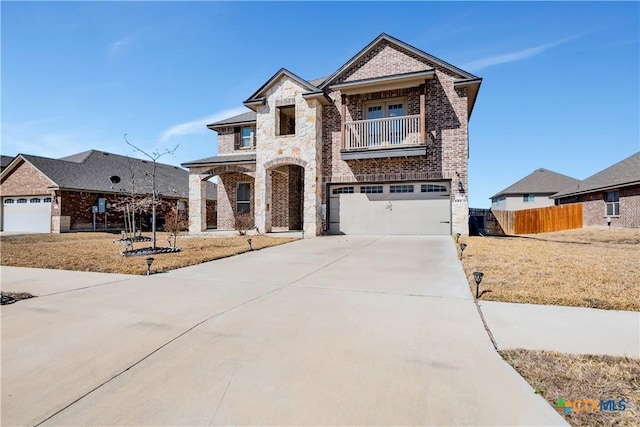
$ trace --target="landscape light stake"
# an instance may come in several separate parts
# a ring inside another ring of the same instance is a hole
[[[252,239],[250,238],[248,238],[247,241],[249,245],[249,250],[251,251],[253,250],[252,245]]]
[[[610,229],[612,220],[612,218],[608,216],[609,217],[606,217],[607,224],[609,229]]]
[[[146,258],[147,270],[147,275],[148,277],[151,273],[151,266],[154,260],[154,258],[152,257],[148,257]]]
[[[476,284],[476,301],[479,297],[479,286],[483,278],[484,274],[484,273],[476,271],[477,272],[473,272],[474,279]]]
[[[461,233],[456,233],[456,243],[459,243],[459,238],[461,237]]]
[[[467,246],[468,245],[464,243],[460,243],[460,258],[462,258],[463,253],[465,249]]]

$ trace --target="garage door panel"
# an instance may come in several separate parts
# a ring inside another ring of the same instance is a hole
[[[399,186],[395,184],[384,184],[384,193],[360,194],[360,187],[366,184],[355,184],[355,192],[346,194],[331,194],[329,212],[329,232],[339,234],[451,234],[451,204],[448,192],[421,192],[421,183],[408,183],[407,185],[413,188],[414,192],[396,193],[390,193],[389,189],[390,185]],[[448,183],[438,183],[444,185],[448,188]]]
[[[18,198],[12,198],[15,203],[3,203],[3,230],[13,232],[26,232],[49,233],[51,230],[51,204],[47,202],[31,203],[33,202],[21,203],[16,203]],[[48,196],[41,196],[40,199],[43,199]],[[32,195],[28,200],[34,198]]]

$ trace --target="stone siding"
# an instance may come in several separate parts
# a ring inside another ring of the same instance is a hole
[[[318,188],[321,178],[321,167],[322,105],[316,100],[305,100],[302,96],[306,89],[290,78],[284,76],[267,90],[265,106],[259,108],[257,112],[257,122],[256,137],[258,141],[256,151],[256,201],[255,214],[256,224],[262,230],[270,231],[274,225],[273,199],[278,196],[273,187],[273,181],[270,169],[289,164],[295,164],[304,168],[304,189],[303,228],[310,236],[321,233],[321,207]],[[278,106],[295,104],[295,135],[278,135],[277,122]]]

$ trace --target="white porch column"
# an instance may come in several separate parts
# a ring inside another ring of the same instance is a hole
[[[189,234],[196,234],[206,230],[206,175],[190,174],[189,177]]]

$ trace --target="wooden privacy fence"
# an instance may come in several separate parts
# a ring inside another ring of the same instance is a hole
[[[578,203],[565,205],[515,211],[501,211],[491,210],[505,233],[506,234],[533,234],[537,233],[559,231],[579,228],[583,228],[583,219],[582,204]]]

